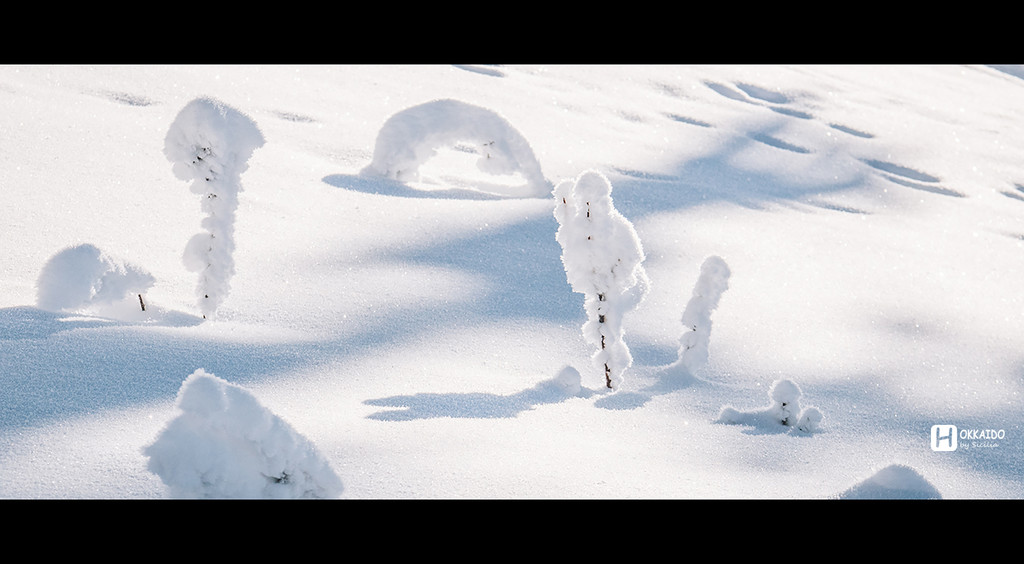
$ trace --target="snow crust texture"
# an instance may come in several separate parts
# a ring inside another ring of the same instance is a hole
[[[584,307],[588,318],[582,329],[583,337],[597,350],[592,357],[593,364],[605,374],[607,388],[619,388],[623,379],[623,374],[632,364],[633,359],[624,339],[623,316],[642,302],[650,285],[643,263],[645,256],[639,237],[631,222],[615,209],[611,196],[612,185],[604,175],[596,171],[585,171],[574,180],[560,182],[553,191],[555,202],[554,214],[559,224],[556,238],[562,248],[562,261],[568,281],[574,291],[585,296]]]
[[[80,244],[62,250],[51,257],[42,268],[36,282],[38,307],[50,311],[74,311],[110,305],[125,298],[130,294],[143,292],[155,284],[155,278],[142,268],[111,255],[91,244]]]
[[[191,182],[190,190],[201,197],[201,208],[205,215],[201,223],[204,230],[191,238],[184,249],[183,262],[190,271],[200,273],[196,292],[200,308],[204,316],[212,316],[230,292],[230,280],[234,273],[234,225],[239,193],[242,189],[240,176],[248,167],[248,161],[254,151],[263,145],[265,140],[257,125],[243,113],[211,98],[196,98],[181,110],[172,124],[165,139],[164,155],[172,162],[172,171],[178,179]]]
[[[550,193],[551,185],[543,176],[540,165],[528,141],[507,120],[491,110],[456,100],[442,99],[411,107],[397,113],[387,120],[378,133],[372,162],[362,170],[364,175],[385,177],[401,181],[414,181],[419,179],[418,168],[435,155],[438,148],[452,146],[460,142],[475,143],[481,156],[476,165],[482,172],[498,175],[521,173],[526,180],[526,185],[508,188],[504,196],[515,197],[545,197]]]
[[[265,407],[248,391],[199,369],[188,377],[181,386],[177,399],[178,416],[169,422],[153,443],[143,449],[143,454],[148,457],[148,469],[161,478],[175,498],[337,498],[342,492],[342,483],[313,444]]]

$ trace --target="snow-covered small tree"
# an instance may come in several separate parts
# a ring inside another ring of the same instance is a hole
[[[569,283],[574,291],[584,295],[584,307],[588,318],[582,329],[584,338],[597,349],[591,359],[603,373],[606,387],[614,389],[620,386],[624,373],[632,364],[632,357],[623,337],[623,315],[641,304],[650,285],[643,264],[645,257],[640,240],[632,224],[615,209],[611,197],[612,186],[604,175],[595,171],[585,171],[574,180],[560,182],[553,191],[555,202],[554,214],[559,223],[556,238],[563,249],[562,260]]]
[[[113,256],[90,244],[80,244],[62,250],[51,257],[42,268],[36,282],[37,294],[37,305],[42,309],[53,311],[105,308],[130,296],[138,295],[140,304],[144,303],[140,295],[155,283],[154,277],[142,268]]]
[[[717,307],[722,295],[728,287],[728,280],[730,276],[730,269],[723,259],[717,256],[710,256],[702,264],[699,277],[682,315],[682,321],[684,332],[681,337],[677,360],[669,367],[669,371],[692,377],[707,363],[709,356],[709,343],[712,324],[711,314]]]
[[[142,452],[148,459],[148,469],[159,477],[169,487],[171,495],[178,498],[337,498],[343,490],[341,481],[312,443],[279,417],[262,405],[250,391],[199,369],[186,378],[179,391],[176,406],[180,412]]]
[[[264,144],[264,137],[254,121],[239,111],[211,98],[196,98],[181,110],[172,124],[165,139],[164,154],[172,163],[172,171],[178,179],[191,182],[190,190],[201,197],[201,209],[206,214],[201,223],[204,231],[193,236],[186,245],[183,259],[188,270],[199,273],[197,294],[203,317],[212,316],[229,293],[231,278],[234,274],[234,225],[239,193],[242,189],[241,175],[248,167],[248,161],[255,150]]]

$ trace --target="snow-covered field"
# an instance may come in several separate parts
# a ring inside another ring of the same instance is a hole
[[[1024,71],[1014,66],[376,66],[0,66],[0,462],[3,498],[328,497],[346,498],[1023,498],[1024,481]],[[587,198],[611,185],[611,214],[591,223],[601,250],[587,250],[560,195]],[[596,283],[574,269],[582,262],[627,264],[642,255],[640,266],[599,271]],[[605,283],[606,300],[573,291]]]

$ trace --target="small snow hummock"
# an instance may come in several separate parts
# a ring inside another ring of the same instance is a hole
[[[751,411],[741,411],[729,406],[723,407],[716,422],[720,423],[749,425],[768,430],[786,428],[809,434],[820,431],[823,415],[817,407],[809,406],[801,410],[800,405],[801,390],[793,381],[786,379],[774,381],[769,393],[771,403],[767,408]]]
[[[717,307],[722,295],[728,287],[728,282],[731,272],[724,260],[717,256],[710,256],[703,262],[699,278],[693,289],[692,295],[684,310],[681,320],[685,330],[681,337],[677,360],[667,368],[666,372],[677,373],[687,377],[692,377],[707,364],[709,356],[709,344],[712,325],[711,314]]]
[[[402,110],[389,118],[379,131],[371,163],[361,173],[370,176],[380,176],[401,181],[418,181],[418,168],[436,154],[436,149],[453,146],[460,142],[475,143],[486,149],[476,165],[483,172],[496,175],[522,174],[526,181],[525,186],[509,187],[508,192],[500,195],[512,197],[545,197],[550,193],[551,185],[544,177],[539,164],[529,143],[507,120],[491,110],[456,100],[442,99],[425,103]]]
[[[189,190],[202,197],[201,208],[206,215],[201,222],[204,231],[193,236],[187,243],[183,258],[186,268],[200,274],[197,292],[200,308],[205,316],[212,316],[228,294],[230,278],[234,275],[234,223],[241,183],[240,176],[248,167],[248,161],[254,151],[265,143],[264,138],[256,124],[246,115],[213,99],[199,98],[190,102],[181,110],[172,124],[165,139],[164,155],[172,162],[172,171],[178,179],[192,182]]]
[[[893,464],[880,470],[870,477],[839,494],[839,499],[941,499],[942,495],[934,486],[917,471],[909,466],[898,464]]]
[[[167,424],[153,443],[143,448],[143,454],[149,459],[148,469],[161,478],[175,498],[337,498],[342,492],[342,483],[313,444],[265,407],[247,390],[199,369],[185,380],[178,393],[177,406],[181,413]]]
[[[140,294],[152,286],[156,280],[151,274],[139,267],[108,254],[92,244],[80,244],[62,250],[51,257],[42,268],[37,280],[37,304],[39,308],[50,311],[79,311],[98,308],[103,309],[123,300],[131,294]]]
[[[584,306],[588,319],[582,328],[584,338],[597,349],[592,358],[595,365],[603,371],[607,388],[618,389],[623,379],[623,374],[632,364],[632,356],[623,339],[623,315],[642,303],[650,284],[642,264],[645,258],[640,240],[632,224],[614,208],[611,196],[612,186],[605,176],[595,171],[585,171],[573,181],[562,181],[554,188],[555,206],[554,214],[560,225],[555,235],[562,248],[562,262],[572,290],[585,296]]]

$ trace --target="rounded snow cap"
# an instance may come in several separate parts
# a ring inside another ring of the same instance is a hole
[[[601,172],[590,170],[580,174],[576,181],[574,190],[575,198],[579,201],[585,201],[590,203],[591,207],[598,205],[603,205],[607,207],[612,189],[611,183]]]
[[[801,392],[797,384],[792,381],[787,379],[775,381],[769,394],[774,401],[781,403],[793,403],[800,397]]]

